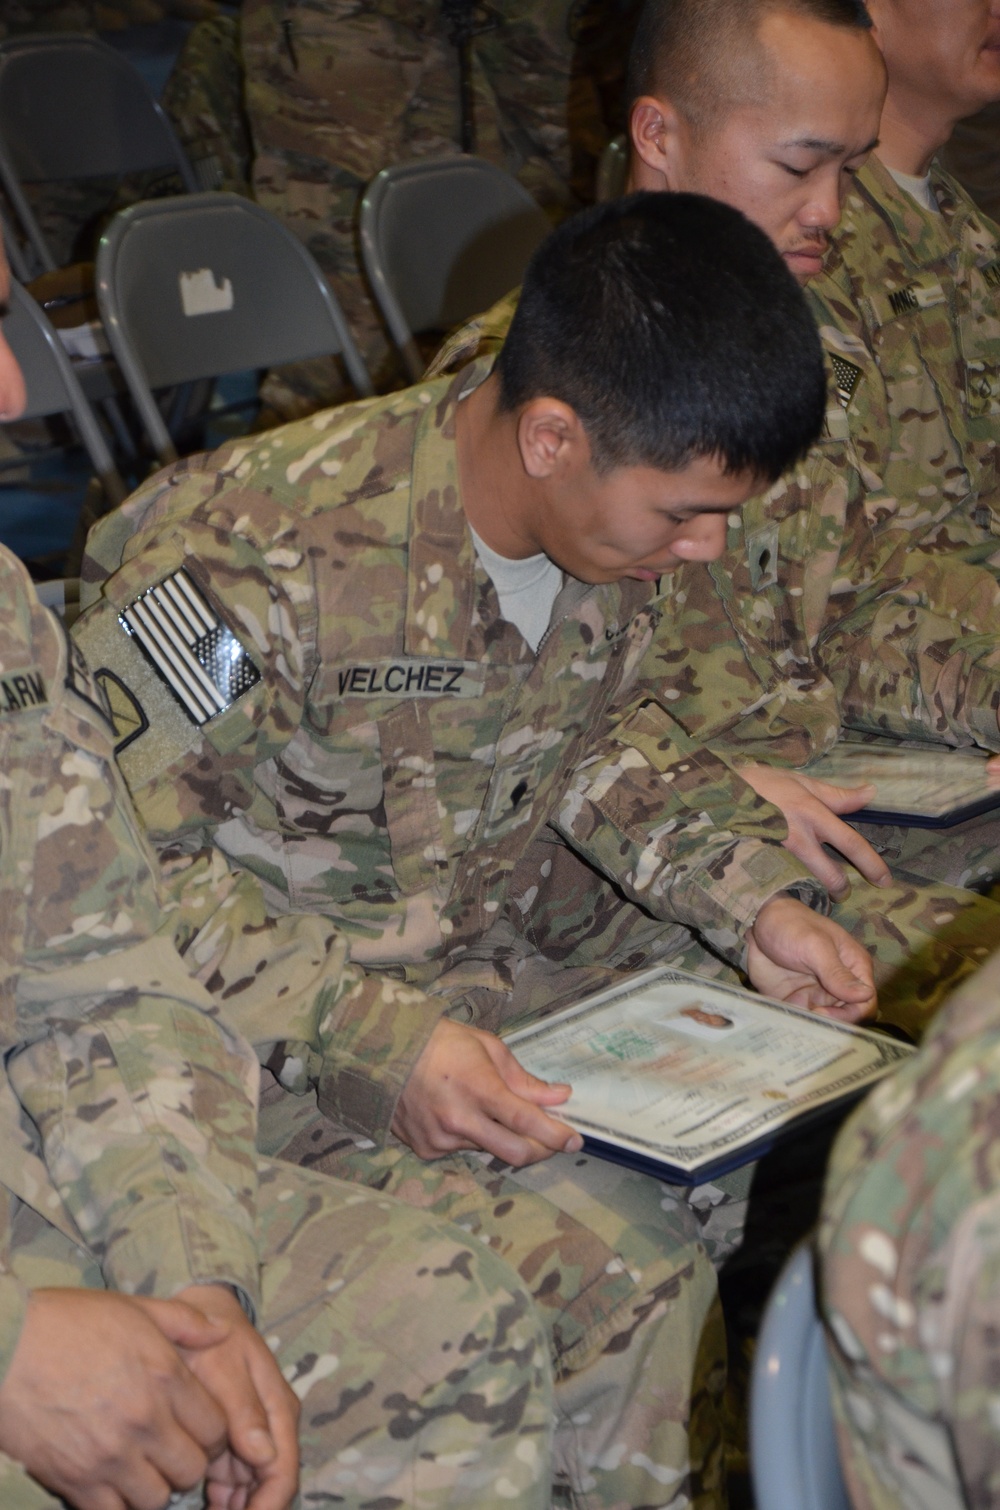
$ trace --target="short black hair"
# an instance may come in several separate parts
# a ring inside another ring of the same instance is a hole
[[[669,98],[697,128],[733,105],[756,101],[762,92],[764,54],[758,39],[761,22],[768,13],[785,12],[847,29],[870,30],[872,22],[863,0],[646,0],[633,38],[627,75],[626,96],[628,109],[643,94]]]
[[[665,471],[678,471],[697,458],[715,456],[728,474],[750,471],[763,481],[772,482],[805,453],[820,433],[825,411],[826,385],[820,341],[802,293],[770,239],[735,209],[699,194],[642,192],[598,205],[565,221],[537,250],[527,270],[518,307],[497,363],[501,412],[512,412],[536,396],[556,397],[571,406],[585,426],[596,470],[644,464]]]

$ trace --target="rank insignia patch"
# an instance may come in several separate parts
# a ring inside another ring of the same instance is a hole
[[[115,736],[115,753],[118,754],[149,727],[148,719],[134,695],[109,668],[103,667],[97,670],[94,675],[106,698]]]
[[[219,714],[260,681],[260,673],[236,636],[203,597],[185,570],[179,569],[124,608],[119,621],[138,644],[190,718],[200,726]]]
[[[830,353],[830,360],[833,371],[836,391],[839,401],[845,409],[848,407],[863,373],[860,367],[838,355]]]

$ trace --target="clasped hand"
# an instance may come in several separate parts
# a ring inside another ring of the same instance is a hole
[[[197,1284],[168,1301],[86,1289],[37,1289],[31,1294],[21,1335],[0,1389],[0,1448],[78,1510],[161,1510],[173,1491],[191,1488],[205,1478],[207,1502],[215,1510],[287,1510],[298,1486],[297,1402],[269,1350],[227,1286]]]

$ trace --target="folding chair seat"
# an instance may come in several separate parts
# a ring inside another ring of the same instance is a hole
[[[359,208],[359,230],[363,261],[370,285],[410,379],[418,382],[426,364],[414,337],[421,332],[442,333],[485,309],[520,282],[531,254],[552,228],[546,216],[516,178],[483,159],[466,155],[453,156],[402,163],[383,169],[368,185]]]
[[[829,1390],[825,1336],[816,1305],[811,1244],[803,1243],[791,1255],[769,1299],[757,1345],[751,1383],[750,1422],[751,1469],[755,1502],[760,1510],[852,1510],[840,1467]]]
[[[98,302],[109,341],[158,457],[164,462],[176,459],[177,450],[153,394],[158,390],[250,369],[264,369],[320,355],[339,355],[358,394],[372,393],[371,379],[325,277],[302,243],[273,216],[250,201],[228,193],[206,193],[138,204],[116,216],[99,244],[96,268]]]

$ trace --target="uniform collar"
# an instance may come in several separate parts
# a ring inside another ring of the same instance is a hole
[[[493,358],[484,358],[464,368],[448,382],[438,381],[426,385],[426,409],[418,423],[414,444],[410,498],[410,531],[404,635],[404,653],[415,656],[464,656],[469,642],[476,596],[475,555],[461,500],[455,434],[455,417],[460,395],[488,375]]]
[[[873,153],[855,179],[854,194],[891,228],[894,255],[915,274],[948,261],[963,233],[965,224],[973,213],[972,207],[951,178],[933,161],[931,169],[931,183],[939,202],[940,213],[935,214],[917,203],[912,196],[897,183],[887,169]]]

